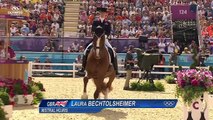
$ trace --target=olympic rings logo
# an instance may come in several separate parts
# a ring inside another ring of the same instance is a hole
[[[21,9],[18,7],[14,6],[10,9],[13,11],[19,11]]]
[[[171,107],[175,105],[175,101],[164,101],[163,104],[167,107]]]

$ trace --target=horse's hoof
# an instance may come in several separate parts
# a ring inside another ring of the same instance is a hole
[[[105,90],[104,99],[108,99],[109,88],[108,90],[108,88]]]
[[[132,89],[128,87],[124,87],[123,90],[130,90]]]
[[[87,94],[83,94],[81,97],[81,99],[88,99],[88,95]]]

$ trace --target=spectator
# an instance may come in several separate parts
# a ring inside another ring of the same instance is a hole
[[[78,55],[76,59],[75,58],[75,63],[78,64],[82,64],[82,60],[81,55]],[[81,66],[76,66],[76,70],[80,70],[81,68]]]
[[[189,48],[185,47],[183,52],[181,53],[186,54],[190,54],[191,52],[187,49]]]
[[[163,39],[160,39],[160,41],[158,45],[159,51],[159,53],[165,53],[165,48],[166,46]]]
[[[6,53],[5,43],[2,39],[0,42],[0,59],[6,59],[6,58],[14,60],[16,59],[16,55],[13,49],[9,46],[7,47],[8,51],[8,53]]]
[[[169,54],[174,53],[175,45],[171,39],[170,41],[167,45],[168,49],[168,52]]]
[[[54,27],[57,31],[59,29],[59,25],[56,20],[51,24],[51,28],[53,29]]]
[[[173,44],[175,44],[174,51],[175,55],[176,54],[180,53],[180,48],[177,43],[177,41]]]
[[[121,34],[122,38],[128,38],[129,36],[129,29],[128,31],[127,27],[123,27],[125,28],[121,30]]]
[[[135,27],[132,27],[131,25],[129,32],[129,36],[130,38],[134,38],[134,37],[136,34]]]
[[[177,65],[177,54],[175,53],[171,53],[173,54],[170,54],[169,60],[169,64],[172,65]]]
[[[122,20],[122,25],[123,27],[127,27],[130,26],[132,22],[126,17]]]
[[[27,25],[24,24],[22,28],[21,27],[21,32],[25,33],[26,35],[27,36],[30,31]]]
[[[57,33],[58,30],[54,25],[51,30],[50,35],[51,36],[57,37],[58,35],[58,31]]]
[[[50,51],[50,47],[46,45],[46,47],[45,45],[42,51],[45,52],[49,52]]]
[[[2,39],[0,42],[0,59],[5,59],[6,58],[6,54],[4,48],[4,41]]]
[[[64,52],[63,45],[59,45],[58,50],[56,51],[60,52]]]
[[[80,20],[84,22],[85,24],[87,22],[88,18],[86,12],[87,11],[83,11],[80,16]]]
[[[26,56],[20,56],[20,60],[22,61],[27,60]]]
[[[79,50],[79,45],[76,39],[72,44],[71,46],[71,50],[74,52],[78,52]]]
[[[34,36],[35,34],[34,35],[33,30],[30,30],[29,34],[27,35],[30,36]]]
[[[16,28],[14,24],[11,24],[10,31],[11,35],[14,36],[18,30],[17,27]]]
[[[159,58],[160,58],[159,65],[165,65],[165,57],[161,54],[163,53],[160,53]],[[164,78],[164,75],[160,74],[159,76],[158,74],[158,78],[159,80]],[[158,68],[159,73],[160,72],[164,72],[164,68]]]
[[[79,46],[79,51],[77,52],[84,52],[84,47],[83,46]]]
[[[107,0],[102,0],[102,7],[104,8],[108,7],[109,3]]]
[[[199,49],[197,45],[193,39],[190,45],[189,44],[190,51],[191,53],[198,52],[198,48]]]
[[[136,30],[136,34],[135,37],[138,38],[139,38],[139,35],[140,37],[143,33],[143,31],[141,27],[139,27],[137,31]]]
[[[154,32],[153,31],[149,37],[151,39],[157,39],[156,33]]]

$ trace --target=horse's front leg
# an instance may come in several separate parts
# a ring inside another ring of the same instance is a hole
[[[94,94],[94,98],[95,100],[99,99],[100,92],[101,92],[100,88],[96,88],[96,90]]]
[[[89,78],[87,76],[83,78],[84,83],[84,87],[83,94],[81,97],[81,99],[88,99],[87,91],[86,87],[87,89],[87,85]]]

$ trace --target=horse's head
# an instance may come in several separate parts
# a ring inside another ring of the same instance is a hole
[[[94,34],[93,41],[93,46],[95,50],[97,60],[98,59],[100,59],[100,50],[105,47],[105,34],[104,30],[101,26],[97,26],[99,27],[96,27]]]

